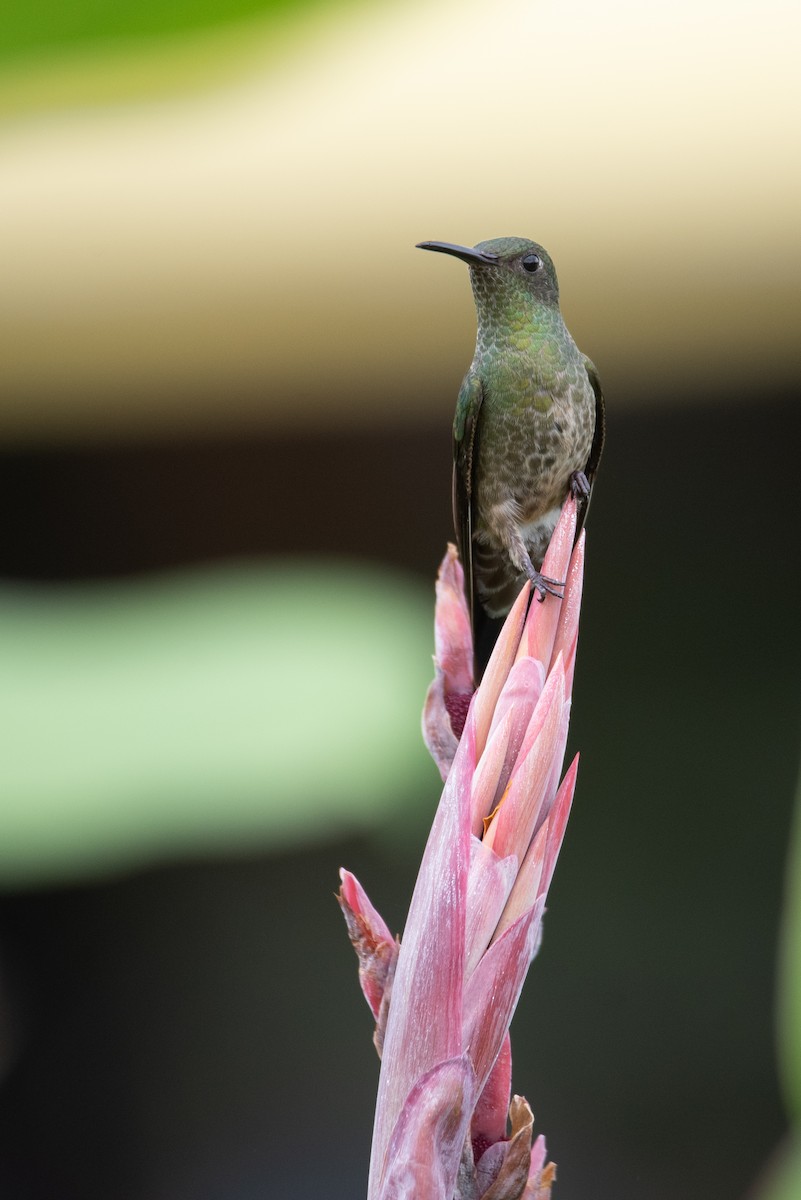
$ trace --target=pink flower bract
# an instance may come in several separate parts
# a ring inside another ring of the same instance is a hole
[[[426,698],[423,722],[426,741],[446,781],[418,875],[400,950],[354,878],[343,871],[342,903],[359,956],[362,987],[384,1034],[367,1200],[451,1200],[472,1197],[501,1200],[547,1200],[554,1172],[545,1162],[544,1139],[532,1140],[533,1118],[526,1102],[517,1096],[510,1106],[511,1060],[508,1031],[528,968],[539,944],[545,901],[568,818],[576,781],[577,759],[559,784],[568,728],[583,574],[584,535],[575,542],[576,506],[571,499],[565,505],[543,565],[545,575],[566,580],[563,598],[531,599],[527,585],[506,620],[478,691],[471,697],[472,645],[461,570],[452,547],[443,562],[437,586],[435,679]]]

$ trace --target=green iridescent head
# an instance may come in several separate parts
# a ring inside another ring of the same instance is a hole
[[[558,281],[553,263],[548,253],[541,245],[528,239],[513,237],[506,237],[480,242],[473,248],[442,242],[421,242],[417,247],[449,254],[459,258],[469,264],[474,293],[480,310],[488,301],[496,304],[501,298],[513,306],[524,306],[529,302],[558,306],[559,296]]]

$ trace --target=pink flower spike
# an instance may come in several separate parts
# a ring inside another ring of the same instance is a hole
[[[436,587],[435,624],[435,677],[428,690],[424,706],[422,722],[424,740],[439,769],[442,779],[446,779],[455,754],[473,692],[473,647],[469,615],[464,593],[464,577],[455,546],[450,545],[440,567]]]
[[[570,499],[564,507],[542,569],[565,582],[565,598],[530,602],[530,586],[523,587],[498,638],[479,689],[471,697],[472,647],[461,568],[451,547],[442,565],[437,587],[435,680],[429,689],[423,721],[426,740],[446,781],[424,854],[400,947],[352,874],[343,871],[340,899],[359,961],[361,986],[377,1019],[377,1046],[383,1045],[367,1200],[549,1200],[554,1173],[542,1137],[533,1142],[533,1116],[522,1097],[511,1099],[508,1134],[505,1109],[511,1089],[509,1027],[529,965],[539,946],[546,897],[567,823],[576,781],[577,759],[559,784],[568,731],[584,562],[584,536],[573,547],[577,505]]]
[[[547,594],[541,602],[538,598],[530,606],[517,658],[527,656],[540,660],[546,670],[552,660],[557,628],[562,610],[569,596],[569,566],[574,543],[577,520],[577,509],[575,500],[569,498],[565,503],[550,542],[542,567],[542,573],[550,578],[565,581],[564,600]]]

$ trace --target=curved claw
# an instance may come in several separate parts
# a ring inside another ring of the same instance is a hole
[[[543,602],[546,594],[554,596],[558,599],[563,599],[563,592],[556,589],[564,589],[565,585],[565,581],[559,581],[543,575],[532,566],[531,570],[528,574],[533,587],[535,588],[538,594],[538,599]]]
[[[588,478],[584,471],[574,471],[570,477],[569,484],[570,495],[576,500],[586,500],[590,497],[591,487]]]

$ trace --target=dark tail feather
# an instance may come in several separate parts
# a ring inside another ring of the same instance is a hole
[[[472,564],[475,593],[472,598],[472,608],[474,651],[474,675],[476,686],[479,683],[505,619],[525,582],[525,576],[514,569],[505,552],[474,542]]]
[[[504,622],[504,618],[494,618],[487,615],[477,602],[474,612],[474,626],[473,630],[474,646],[474,682],[477,687],[480,682]]]

